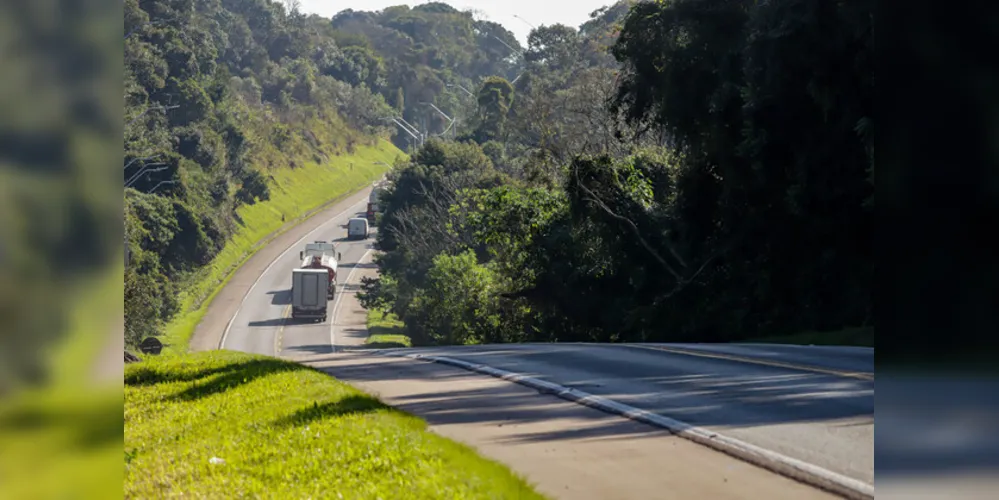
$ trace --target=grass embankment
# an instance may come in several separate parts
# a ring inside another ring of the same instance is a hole
[[[274,358],[223,351],[214,351],[152,359],[126,366],[124,419],[125,472],[124,491],[125,498],[160,498],[179,495],[198,498],[239,498],[243,497],[397,499],[544,498],[502,465],[480,457],[471,449],[427,431],[424,421],[386,406],[377,400],[312,368]]]
[[[188,341],[207,310],[207,306],[236,270],[259,249],[282,230],[292,227],[307,215],[369,184],[383,175],[396,158],[405,155],[388,141],[380,140],[377,146],[357,146],[353,154],[333,157],[324,164],[309,163],[297,168],[274,169],[270,171],[272,176],[270,200],[238,208],[237,213],[243,223],[224,248],[209,265],[203,268],[185,285],[179,313],[164,327],[164,341],[172,352],[183,352],[187,350]]]
[[[366,343],[367,346],[373,348],[388,348],[411,347],[412,343],[409,337],[403,334],[403,322],[398,319],[395,314],[385,312],[379,309],[372,309],[367,311],[367,318],[366,322],[369,333]]]
[[[874,347],[874,327],[856,327],[836,331],[824,332],[816,332],[812,331],[784,336],[778,336],[753,339],[748,342],[802,345],[849,346]]]

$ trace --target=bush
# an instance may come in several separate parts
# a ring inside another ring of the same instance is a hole
[[[255,169],[247,169],[242,180],[242,184],[235,197],[242,203],[250,205],[258,201],[266,201],[270,199],[270,189],[266,178],[263,173]]]

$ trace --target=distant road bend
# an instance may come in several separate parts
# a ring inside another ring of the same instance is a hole
[[[520,344],[381,350],[379,354],[441,356],[529,376],[702,428],[845,477],[873,490],[874,379],[873,349],[752,344],[722,345],[682,344]],[[291,270],[298,264],[298,250],[311,240],[335,240],[342,255],[339,301],[352,301],[358,278],[354,270],[370,268],[371,240],[344,241],[346,220],[364,210],[367,189],[321,214],[326,219],[306,224],[272,243],[267,258],[242,271],[245,275],[232,281],[227,300],[211,306],[191,345],[198,349],[219,348],[294,358],[306,356],[345,356],[334,352],[364,344],[364,331],[337,330],[339,319],[335,316],[322,323],[292,323],[288,321]],[[332,373],[351,383],[355,372]],[[344,304],[332,303],[333,313],[343,315]],[[383,356],[350,353],[373,361]],[[363,321],[354,310],[354,323]]]

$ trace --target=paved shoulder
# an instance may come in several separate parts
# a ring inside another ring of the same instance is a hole
[[[649,498],[772,499],[805,500],[832,496],[654,428],[558,399],[508,382],[436,364],[352,352],[299,359],[377,396],[387,403],[426,419],[435,432],[475,447],[481,453],[506,464],[536,484],[541,492],[565,500],[592,500]]]

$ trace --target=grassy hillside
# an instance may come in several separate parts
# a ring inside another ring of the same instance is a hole
[[[175,351],[186,350],[189,339],[211,300],[238,267],[278,233],[279,229],[292,227],[300,218],[369,184],[384,174],[395,159],[406,156],[388,141],[380,140],[376,146],[357,146],[353,154],[333,157],[323,164],[309,163],[295,169],[273,169],[270,200],[238,208],[237,213],[243,223],[209,265],[201,269],[185,287],[181,299],[181,311],[165,327],[165,341]]]
[[[473,450],[429,432],[424,421],[386,406],[377,400],[314,369],[268,357],[217,351],[152,359],[127,366],[125,376],[124,442],[125,456],[124,498],[160,498],[177,495],[199,498],[244,497],[398,499],[542,498],[530,486],[503,466],[478,456]]]

